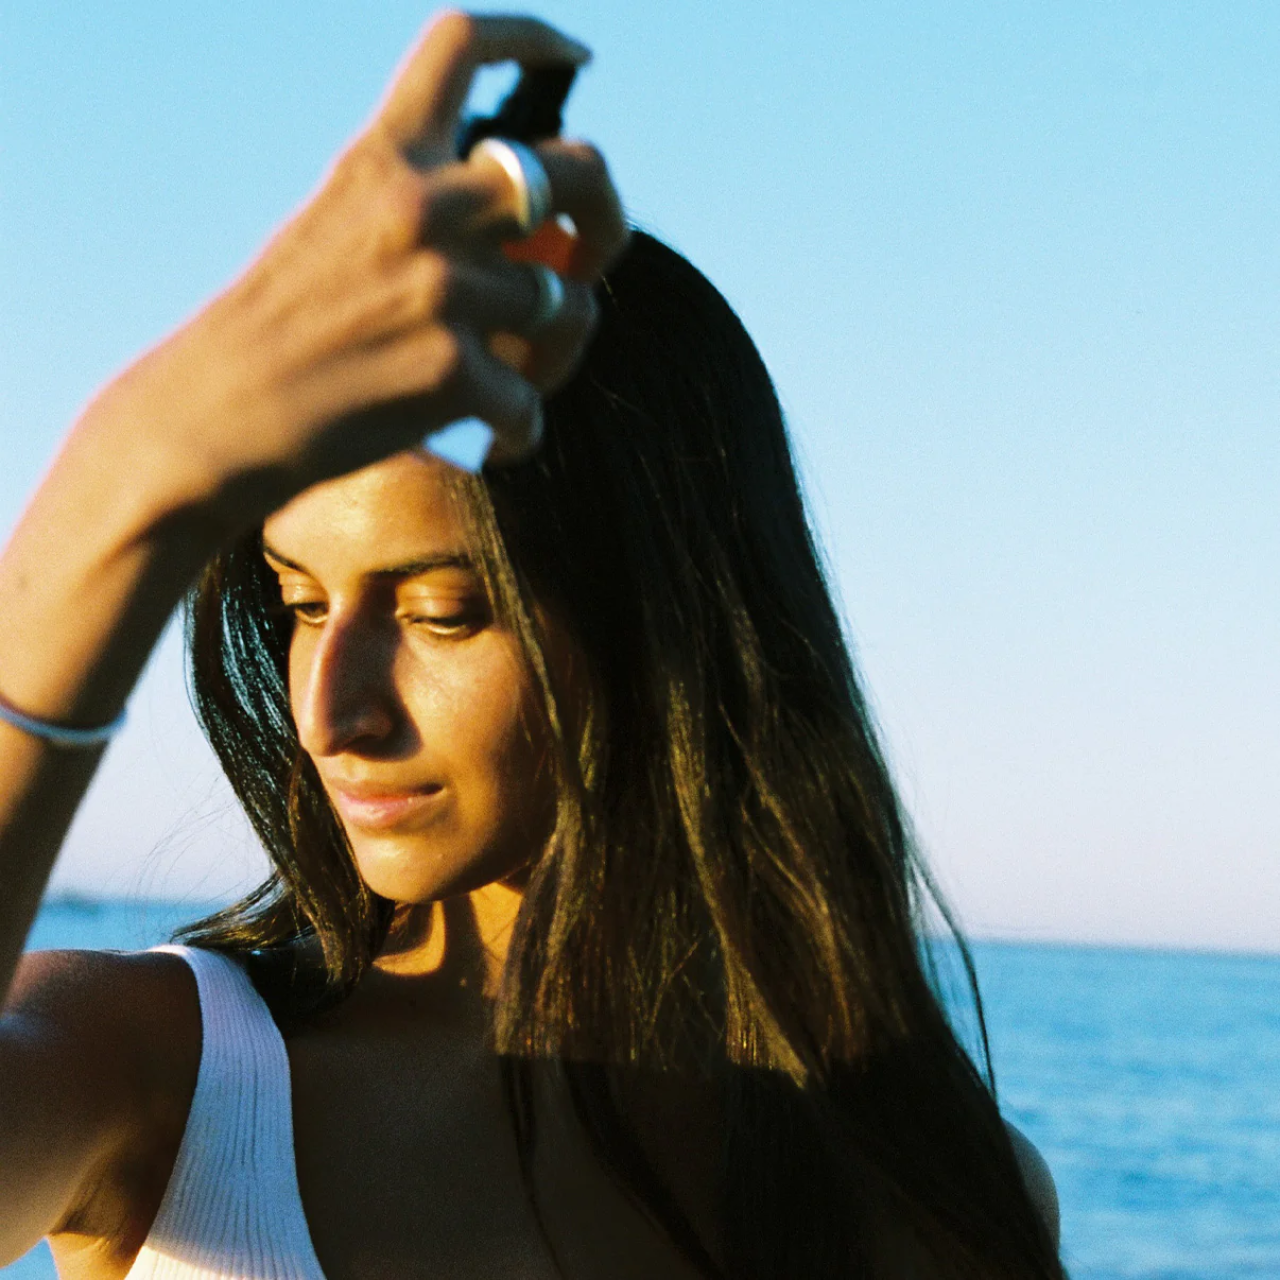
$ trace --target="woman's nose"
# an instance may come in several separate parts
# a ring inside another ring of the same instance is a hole
[[[397,636],[395,627],[378,627],[376,620],[332,615],[321,626],[305,629],[299,624],[290,655],[291,698],[300,745],[312,756],[331,756],[346,751],[384,749],[404,718],[392,677]]]

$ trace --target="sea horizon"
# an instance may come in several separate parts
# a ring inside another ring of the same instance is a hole
[[[1142,953],[1156,952],[1182,955],[1231,956],[1280,959],[1280,938],[1273,945],[1223,944],[1149,940],[1122,940],[1041,932],[985,929],[969,930],[962,926],[960,932],[966,943]],[[141,894],[96,893],[74,889],[60,889],[44,895],[41,911],[48,909],[91,912],[116,908],[127,910],[134,907],[155,908],[175,916],[188,909],[192,920],[230,905],[235,899],[192,899]],[[952,935],[944,931],[929,933],[930,939],[946,942]]]

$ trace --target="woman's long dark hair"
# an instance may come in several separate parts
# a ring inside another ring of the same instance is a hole
[[[554,1061],[602,1162],[692,1264],[709,1276],[827,1278],[876,1274],[879,1223],[898,1221],[938,1277],[1062,1277],[1046,1231],[1029,1200],[989,1082],[957,1040],[932,982],[921,916],[931,892],[870,721],[804,511],[776,393],[754,346],[723,297],[686,260],[640,232],[600,289],[601,323],[580,373],[547,404],[547,441],[531,462],[454,483],[499,616],[517,632],[543,694],[558,783],[557,819],[545,854],[533,867],[492,1017],[523,1161],[531,1180],[535,1122],[533,1063]],[[348,992],[385,941],[393,907],[369,893],[291,722],[285,676],[288,632],[257,536],[248,536],[209,565],[190,602],[188,623],[195,702],[206,731],[276,868],[268,882],[242,902],[186,931],[187,940],[243,955],[280,1019],[299,1019]],[[712,1081],[719,1101],[716,1226],[700,1231],[644,1144],[628,1078]],[[576,667],[572,693],[556,686],[539,619],[550,614],[570,634]]]

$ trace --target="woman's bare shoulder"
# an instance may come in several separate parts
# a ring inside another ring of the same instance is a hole
[[[0,1025],[36,1050],[79,1049],[73,1057],[58,1061],[67,1070],[85,1069],[100,1074],[122,1064],[145,1076],[200,1055],[199,998],[190,968],[179,957],[163,952],[135,952],[52,950],[27,953],[20,961]]]
[[[201,1044],[199,1003],[193,976],[181,958],[165,953],[49,951],[24,955],[0,1020],[0,1163],[15,1174],[19,1185],[7,1187],[6,1201],[17,1213],[0,1238],[0,1253],[6,1254],[29,1237],[72,1230],[99,1240],[128,1233],[134,1183],[150,1184],[155,1166],[177,1151],[198,1072]]]
[[[1048,1163],[1028,1137],[1006,1119],[1005,1125],[1029,1195],[1044,1223],[1055,1246],[1060,1243],[1060,1210],[1056,1186]]]
[[[875,1262],[871,1273],[907,1277],[911,1280],[927,1280],[937,1274],[937,1265],[931,1261],[928,1249],[902,1224],[889,1215],[882,1215],[877,1221],[873,1243]],[[1032,1203],[1044,1223],[1055,1249],[1060,1245],[1058,1198],[1054,1181],[1047,1162],[1029,1138],[1006,1120],[1005,1124],[1022,1177]]]
[[[40,1096],[83,1117],[94,1112],[107,1125],[146,1119],[169,1097],[189,1098],[198,1071],[201,1043],[199,1001],[193,974],[183,959],[165,952],[63,951],[32,952],[22,958],[0,1024],[0,1066],[15,1055],[33,1069]]]
[[[68,991],[92,986],[147,983],[186,988],[194,995],[195,989],[189,966],[178,956],[163,950],[141,951],[67,949],[30,950],[21,957],[7,1008],[12,1005],[22,988]]]

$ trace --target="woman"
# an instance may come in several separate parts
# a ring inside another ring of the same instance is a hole
[[[605,166],[588,146],[556,140],[538,145],[554,211],[572,218],[572,242],[545,229],[524,251],[556,254],[563,284],[509,258],[529,189],[493,158],[455,160],[457,114],[481,62],[580,63],[586,51],[539,22],[447,14],[432,24],[369,127],[242,280],[98,395],[76,426],[0,562],[0,871],[7,1010],[0,1024],[0,1257],[11,1259],[48,1234],[63,1273],[93,1280],[218,1274],[349,1280],[370,1276],[1060,1276],[1051,1181],[955,1039],[929,983],[917,923],[923,879],[859,693],[801,507],[776,398],[753,346],[720,296],[691,266],[647,236],[628,238]],[[80,741],[112,725],[164,621],[195,578],[187,619],[200,717],[276,868],[247,901],[186,931],[187,947],[133,955],[19,954],[57,849],[98,757]],[[473,477],[416,448],[426,434],[466,416],[494,426],[493,466]]]

